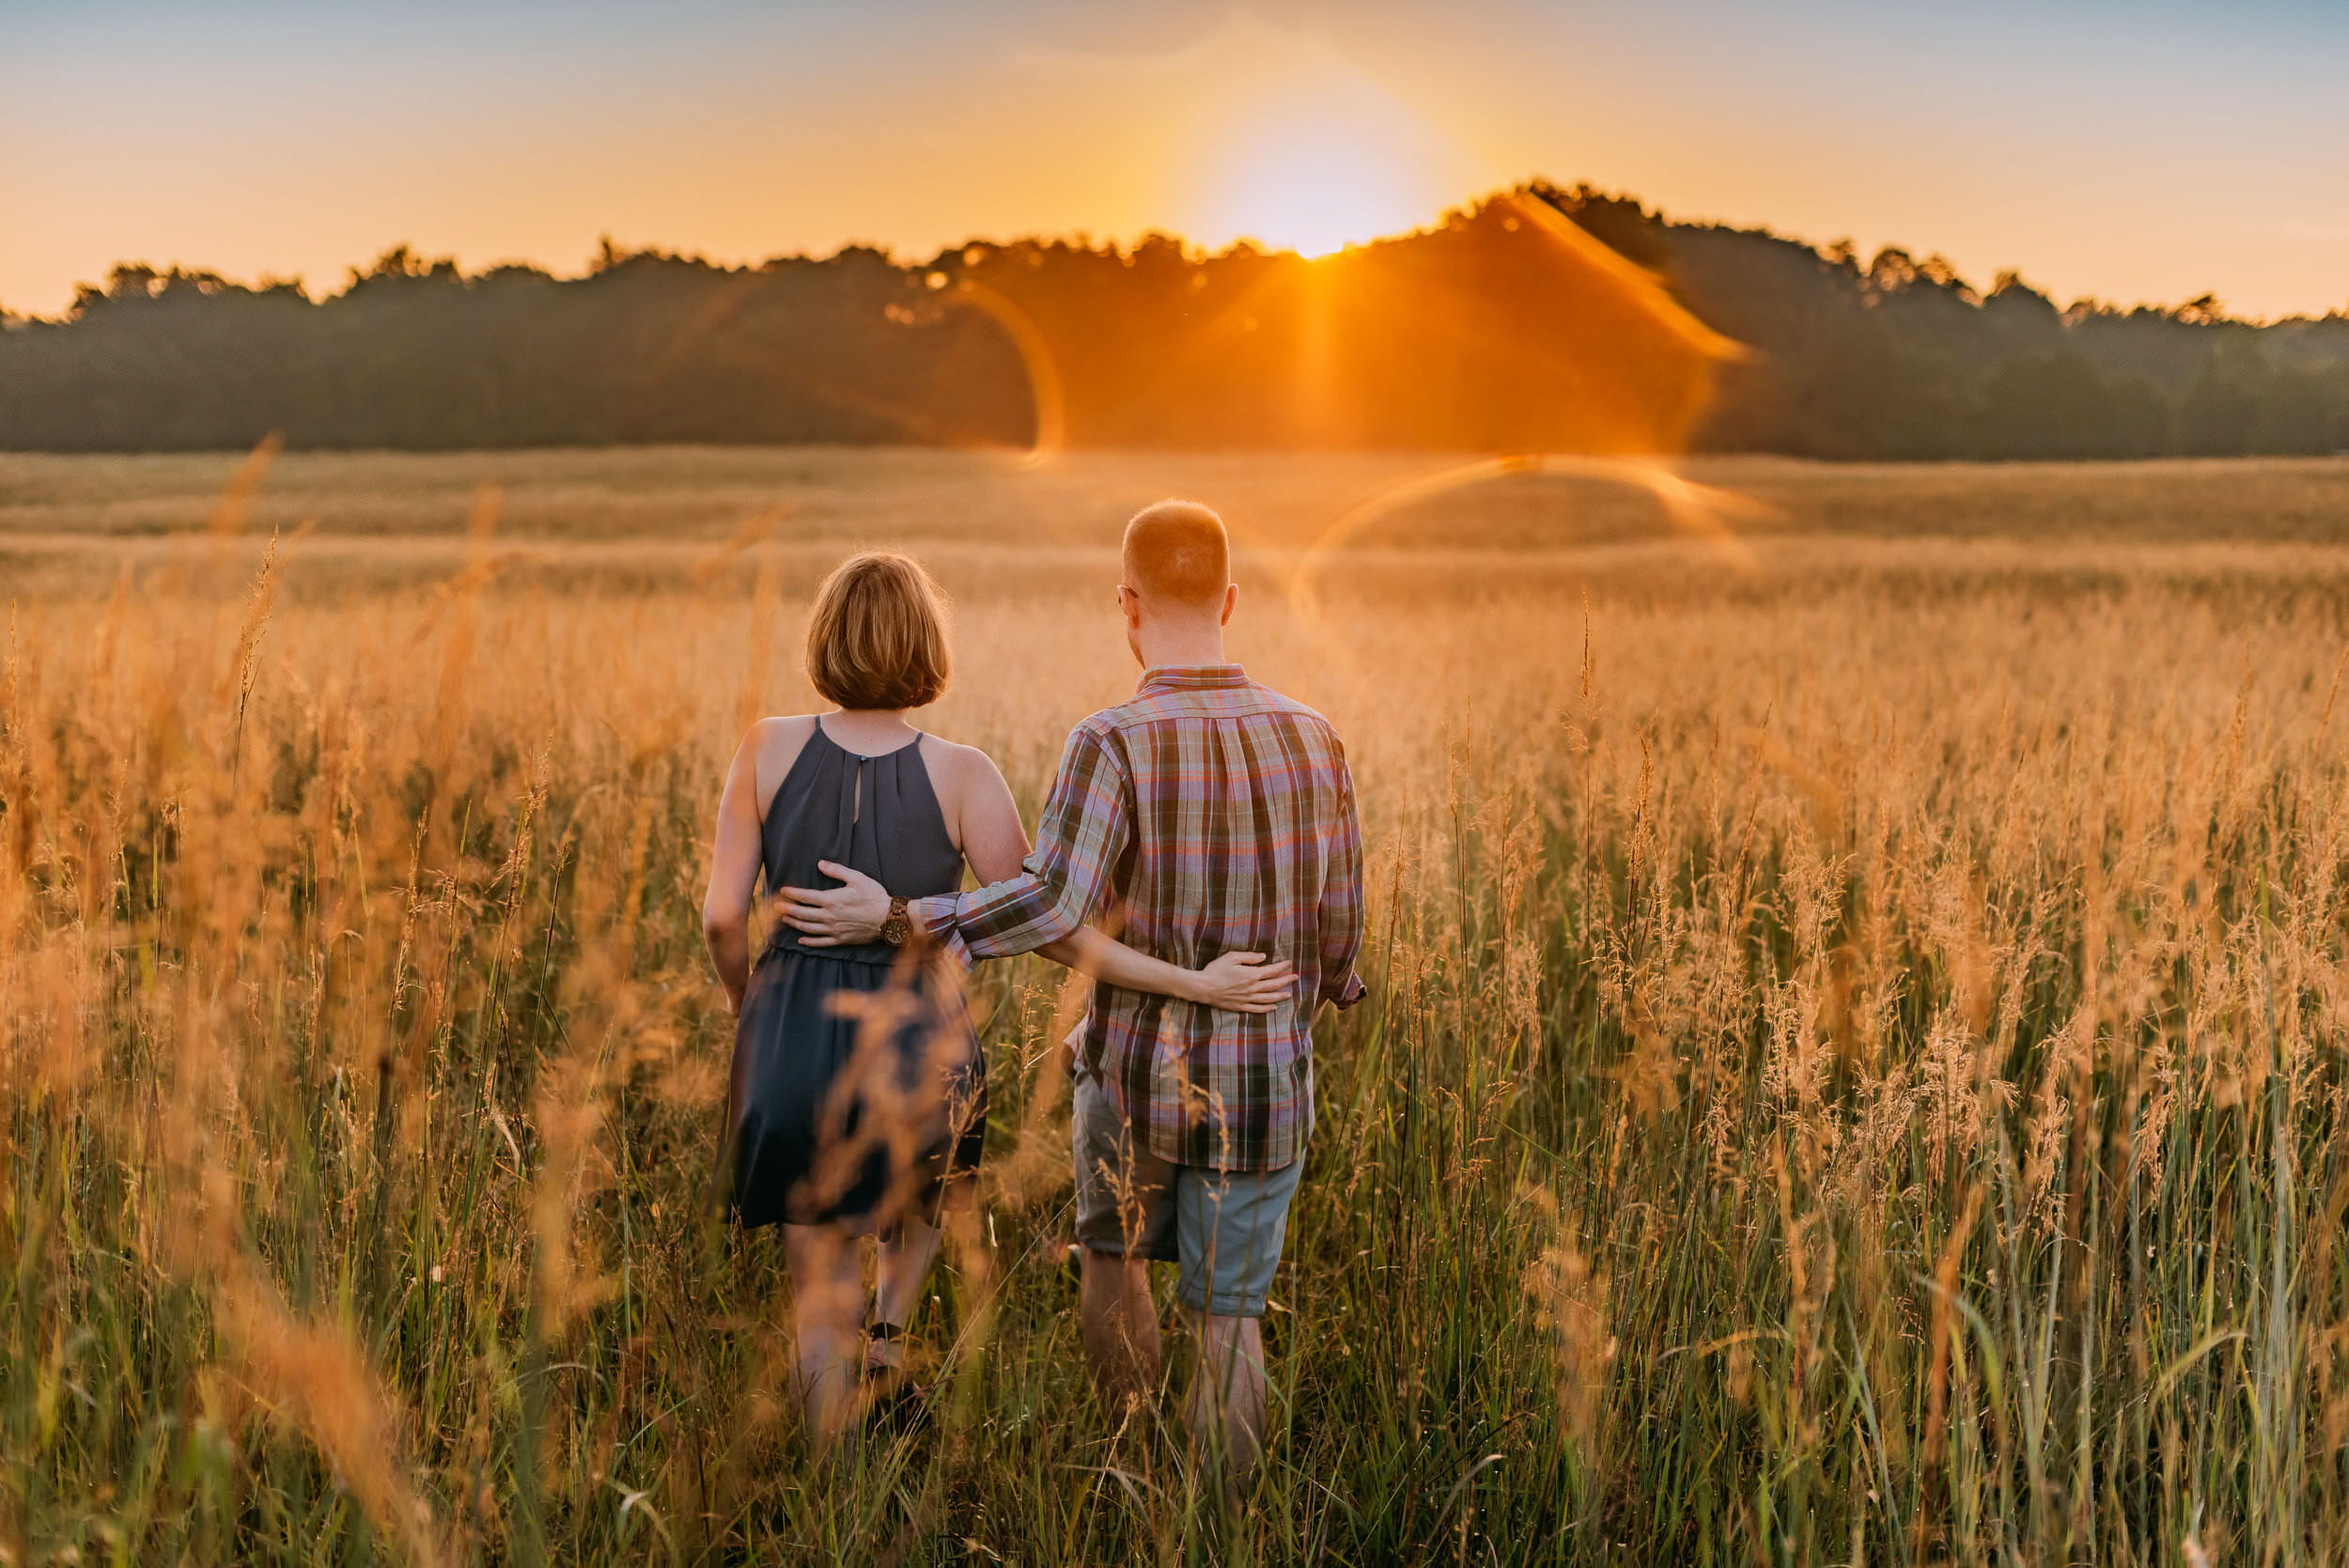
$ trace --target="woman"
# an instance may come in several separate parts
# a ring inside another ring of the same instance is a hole
[[[984,1068],[956,978],[921,954],[889,942],[812,948],[779,924],[754,970],[747,941],[754,890],[825,884],[817,862],[846,862],[909,898],[959,889],[966,865],[981,884],[1014,876],[1030,845],[1006,784],[985,753],[922,733],[906,717],[943,692],[951,668],[942,595],[918,563],[904,555],[867,551],[844,562],[818,589],[805,655],[811,682],[835,711],[756,722],[733,758],[720,805],[705,924],[711,954],[739,1017],[728,1115],[733,1207],[747,1226],[781,1221],[795,1294],[799,1374],[812,1432],[830,1437],[848,1416],[863,1295],[858,1236],[879,1239],[864,1368],[868,1374],[903,1366],[901,1336],[938,1244],[941,1208],[969,1206],[985,1123]],[[1200,971],[1182,970],[1087,929],[1044,952],[1115,985],[1237,1011],[1268,1012],[1294,986],[1293,970],[1254,954],[1228,954]]]

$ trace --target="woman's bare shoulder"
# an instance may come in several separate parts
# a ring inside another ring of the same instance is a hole
[[[756,751],[764,761],[782,750],[796,753],[817,732],[817,721],[815,715],[765,716],[754,722],[745,738],[745,745]]]
[[[926,733],[921,741],[922,758],[944,804],[951,804],[1001,781],[1001,772],[991,757],[982,749],[948,740],[939,736]]]
[[[759,805],[763,814],[767,803],[817,729],[816,715],[763,717],[753,723],[743,742],[743,749],[754,759],[757,779]]]
[[[948,770],[961,776],[982,779],[1000,777],[1000,770],[990,755],[980,748],[952,741],[933,734],[925,733],[921,741],[924,762],[934,771]]]

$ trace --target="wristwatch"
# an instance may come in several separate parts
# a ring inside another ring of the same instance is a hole
[[[889,904],[889,912],[879,932],[881,940],[893,946],[903,946],[911,936],[911,924],[907,907],[907,900],[903,897],[892,897]]]

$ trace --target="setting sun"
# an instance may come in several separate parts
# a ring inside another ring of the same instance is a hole
[[[1406,182],[1383,149],[1336,123],[1295,126],[1236,155],[1224,201],[1221,225],[1234,236],[1315,258],[1332,254],[1348,245],[1411,229],[1433,215],[1415,210]]]
[[[1403,96],[1319,37],[1288,33],[1237,17],[1169,67],[1165,84],[1206,111],[1196,142],[1187,156],[1180,225],[1188,237],[1212,249],[1242,240],[1312,257],[1427,225],[1479,181],[1482,164]]]

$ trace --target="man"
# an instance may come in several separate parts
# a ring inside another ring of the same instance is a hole
[[[784,919],[808,935],[861,939],[875,932],[939,941],[964,962],[1035,950],[1105,917],[1130,946],[1187,968],[1252,949],[1296,964],[1297,996],[1268,1015],[1228,1014],[1098,984],[1079,1035],[1072,1114],[1084,1341],[1097,1375],[1113,1397],[1135,1398],[1156,1382],[1160,1343],[1146,1271],[1151,1259],[1178,1264],[1178,1296],[1199,1332],[1201,1355],[1190,1407],[1196,1431],[1219,1434],[1236,1473],[1252,1467],[1262,1444],[1266,1383],[1260,1327],[1313,1119],[1312,1019],[1321,1001],[1347,1007],[1363,994],[1354,968],[1363,925],[1360,834],[1350,777],[1336,733],[1319,714],[1253,682],[1223,655],[1223,630],[1237,602],[1222,520],[1205,505],[1170,500],[1143,510],[1126,528],[1119,600],[1129,645],[1145,672],[1135,698],[1085,719],[1071,735],[1022,876],[972,892],[894,904],[872,880],[847,872],[840,890],[786,893]]]

